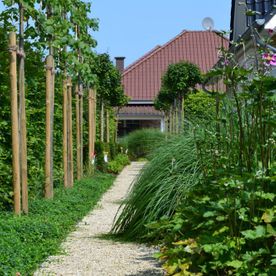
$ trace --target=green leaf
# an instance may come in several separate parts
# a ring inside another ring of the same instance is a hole
[[[225,264],[231,267],[233,267],[237,269],[241,267],[242,267],[243,262],[238,260],[236,260],[228,262]]]
[[[203,216],[203,217],[208,218],[209,217],[213,217],[217,215],[217,212],[212,211],[208,211],[204,213]]]
[[[243,236],[247,239],[252,240],[259,238],[263,238],[266,237],[266,228],[264,226],[258,225],[260,226],[255,227],[255,230],[249,230],[243,231],[241,232]]]
[[[274,217],[274,210],[272,209],[267,209],[263,215],[262,215],[261,219],[266,223],[271,223],[273,221]]]

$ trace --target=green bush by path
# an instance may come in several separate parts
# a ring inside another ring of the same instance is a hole
[[[121,153],[116,156],[115,159],[109,162],[108,161],[107,170],[110,174],[111,173],[117,174],[121,172],[126,165],[130,164],[130,161],[127,155]]]
[[[142,157],[148,157],[154,149],[158,147],[165,139],[165,134],[156,129],[141,129],[132,132],[121,140],[121,145],[122,143],[123,147],[128,149],[128,153],[130,157],[132,160],[136,160]]]
[[[174,213],[180,203],[184,201],[187,193],[199,184],[201,177],[201,166],[197,159],[196,148],[194,141],[194,137],[192,132],[188,132],[186,135],[175,137],[168,141],[163,143],[159,148],[154,151],[152,160],[144,167],[140,176],[135,183],[128,197],[121,207],[122,211],[114,225],[113,232],[127,239],[135,240],[140,239],[146,234],[147,230],[145,225],[166,215],[170,216]]]
[[[49,256],[59,252],[61,243],[70,231],[74,229],[76,223],[84,217],[98,201],[103,193],[113,184],[114,177],[108,174],[97,173],[93,178],[87,178],[75,183],[75,186],[71,189],[55,189],[55,200],[36,200],[32,202],[30,207],[31,213],[27,216],[15,217],[10,213],[0,214],[0,275],[14,275],[19,272],[23,275],[32,275],[32,272]]]

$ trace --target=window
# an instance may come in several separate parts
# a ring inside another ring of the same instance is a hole
[[[254,23],[256,19],[259,19],[264,17],[267,13],[271,12],[273,5],[276,5],[276,0],[246,0],[246,4],[248,9],[252,10],[257,12],[257,14],[253,16],[247,16],[247,26],[249,26],[253,23]]]

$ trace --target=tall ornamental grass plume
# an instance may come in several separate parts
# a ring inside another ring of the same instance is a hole
[[[165,139],[165,134],[160,131],[161,130],[156,129],[152,129],[148,128],[149,129],[142,129],[136,130],[132,132],[121,140],[120,142],[124,147],[128,148],[128,153],[129,155],[132,160],[136,160],[140,158],[144,158],[149,157],[153,150],[157,148]]]
[[[157,149],[153,152],[151,161],[145,165],[140,175],[134,183],[128,197],[121,206],[116,218],[112,231],[114,233],[125,239],[132,240],[139,240],[146,236],[147,230],[145,225],[159,219],[165,215],[170,217],[174,214],[178,206],[185,201],[186,194],[198,185],[202,177],[201,171],[202,171],[200,162],[197,157],[197,153],[193,132],[191,130],[180,136],[174,137],[164,143]]]

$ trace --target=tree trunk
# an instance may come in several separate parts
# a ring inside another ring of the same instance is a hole
[[[100,141],[103,142],[104,142],[104,103],[102,99],[101,102],[101,126]]]
[[[80,180],[81,176],[81,161],[80,150],[81,146],[80,135],[80,115],[79,92],[79,85],[77,85],[76,88],[76,138],[77,162],[77,179]]]
[[[18,117],[18,111],[17,88],[17,67],[16,69],[17,57],[16,34],[12,31],[9,36],[9,40],[10,62],[10,78],[11,100],[11,114],[12,136],[12,158],[13,178],[13,182],[14,204],[14,213],[19,216],[21,212],[20,195],[20,165],[19,140]]]
[[[109,119],[109,111],[110,110],[106,109],[106,142],[109,143],[110,141],[110,134]]]
[[[83,176],[83,86],[84,85],[80,84],[80,103],[79,101],[80,107],[79,109],[80,113],[80,146],[80,153],[79,151],[80,157],[80,178],[84,177]]]
[[[19,59],[19,126],[20,148],[20,161],[21,165],[20,170],[22,190],[22,209],[25,214],[29,213],[28,212],[28,191],[27,168],[27,138],[26,121],[25,98],[25,66],[24,43],[24,8],[21,2],[19,5],[20,20],[19,29],[20,38],[19,39],[19,54],[20,52]]]
[[[46,143],[45,166],[45,197],[49,199],[53,198],[53,143],[53,108],[52,110],[53,104],[53,77],[54,63],[53,56],[49,55],[46,59]]]
[[[64,182],[64,186],[66,189],[69,185],[68,176],[68,117],[67,119],[68,113],[68,93],[67,88],[68,90],[67,81],[66,72],[64,72],[63,87],[63,162]]]
[[[68,86],[68,92],[67,90],[68,96],[68,185],[69,187],[73,187],[74,177],[74,171],[73,152],[73,140],[72,121],[72,83],[71,78],[68,78],[67,84]]]
[[[179,97],[177,104],[178,104],[178,133],[182,133],[182,97]]]

